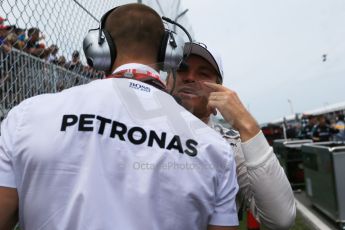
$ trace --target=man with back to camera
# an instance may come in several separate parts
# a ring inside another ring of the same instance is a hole
[[[157,88],[165,86],[159,80],[157,60],[166,35],[161,18],[153,9],[141,4],[127,4],[114,9],[102,17],[99,30],[90,31],[84,42],[84,50],[89,62],[99,66],[113,74],[107,79],[94,81],[86,85],[71,88],[56,94],[41,95],[26,100],[11,110],[1,126],[0,149],[0,229],[11,229],[18,219],[18,211],[21,229],[158,229],[191,229],[228,230],[235,229],[238,224],[235,201],[235,197],[238,189],[234,159],[229,145],[215,132],[190,113],[177,104],[172,96]],[[112,61],[107,64],[107,43],[112,47],[110,54]],[[155,87],[137,80],[153,83]]]
[[[223,73],[221,63],[219,56],[214,56],[205,46],[200,43],[187,43],[185,47],[185,52],[191,53],[187,60],[188,68],[184,68],[177,71],[177,75],[175,80],[171,74],[167,80],[167,88],[181,104],[208,125],[219,132],[230,144],[235,154],[235,159],[237,167],[237,176],[240,189],[236,199],[238,208],[250,209],[256,218],[268,229],[288,229],[293,225],[296,214],[296,209],[293,192],[286,176],[277,159],[254,118],[246,109],[235,92],[221,85],[223,81]],[[216,113],[216,109],[219,111],[226,121],[232,128],[228,129],[212,121],[211,115]]]

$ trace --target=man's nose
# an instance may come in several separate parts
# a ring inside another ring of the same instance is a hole
[[[184,76],[183,81],[185,83],[192,83],[196,81],[196,80],[195,76],[193,72],[189,72]]]

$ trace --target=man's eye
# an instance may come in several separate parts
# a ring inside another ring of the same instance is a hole
[[[199,75],[205,78],[209,78],[212,76],[206,72],[200,72]]]

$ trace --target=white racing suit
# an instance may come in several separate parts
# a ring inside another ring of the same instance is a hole
[[[292,189],[283,169],[280,165],[278,160],[275,155],[272,148],[269,144],[261,131],[257,135],[245,142],[241,144],[240,136],[238,132],[232,129],[227,129],[219,124],[215,124],[210,118],[209,126],[221,134],[232,147],[235,156],[237,177],[238,177],[239,191],[236,198],[237,207],[240,215],[243,209],[249,209],[257,220],[268,229],[289,229],[294,223],[296,212],[296,206]]]

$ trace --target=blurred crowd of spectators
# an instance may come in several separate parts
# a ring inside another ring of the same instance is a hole
[[[304,116],[302,119],[302,127],[296,132],[298,139],[311,139],[315,142],[330,141],[345,141],[345,123],[343,114],[337,114],[334,118],[330,119],[324,115],[320,115],[314,116],[315,115]]]
[[[284,136],[289,139],[311,139],[315,142],[334,141],[338,141],[345,142],[345,129],[344,110],[336,113],[331,114],[309,115],[303,115],[302,118],[289,121],[286,121],[281,124],[268,124],[262,127],[263,132],[269,141],[272,146],[274,140],[284,138]],[[285,129],[285,136],[284,134]]]
[[[39,28],[34,27],[27,29],[20,28],[14,25],[5,25],[6,19],[0,16],[0,48],[6,53],[11,52],[12,48],[23,51],[29,54],[39,58],[45,60],[50,63],[60,66],[68,70],[72,71],[90,78],[104,78],[104,72],[97,71],[87,65],[83,65],[80,59],[80,53],[76,50],[73,52],[70,61],[67,61],[67,58],[63,55],[58,56],[59,48],[55,43],[47,47],[44,42],[45,36],[41,32]]]

